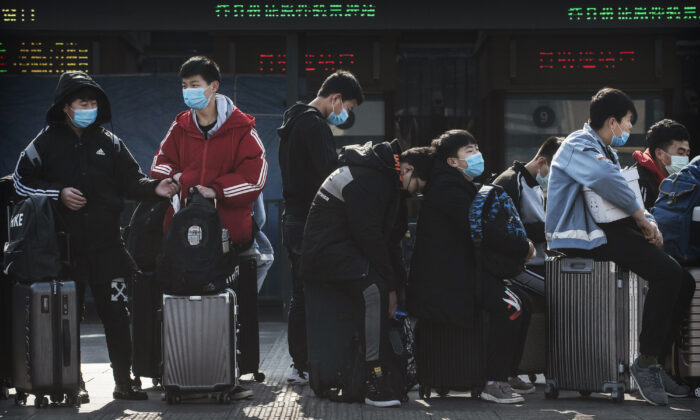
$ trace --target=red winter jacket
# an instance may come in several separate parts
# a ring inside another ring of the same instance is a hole
[[[182,207],[190,187],[200,185],[215,188],[217,195],[217,208],[221,217],[223,227],[227,228],[233,244],[242,244],[250,242],[253,236],[252,206],[265,185],[267,174],[267,166],[264,147],[255,129],[254,118],[233,107],[233,111],[221,126],[206,140],[193,119],[191,110],[180,113],[171,126],[154,158],[150,173],[154,179],[163,179],[181,172],[180,182],[182,186],[180,197]],[[173,215],[173,208],[170,207],[164,220],[164,230],[168,227]],[[224,103],[217,101],[217,106]]]

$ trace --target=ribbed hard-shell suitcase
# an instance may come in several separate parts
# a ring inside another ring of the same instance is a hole
[[[689,312],[689,317],[684,322],[681,329],[681,341],[680,348],[678,352],[678,367],[680,376],[688,383],[692,386],[692,391],[695,396],[700,398],[700,267],[693,267],[687,269],[694,278],[696,282],[696,291],[691,302],[691,306]]]
[[[483,322],[478,320],[478,327],[469,329],[418,319],[414,331],[414,350],[420,398],[429,398],[433,389],[441,396],[447,395],[451,390],[458,391],[470,391],[473,398],[477,398],[480,394],[484,384],[485,367]]]
[[[132,372],[137,377],[147,377],[152,378],[153,385],[156,386],[161,383],[161,324],[159,320],[162,303],[162,292],[154,274],[150,272],[136,273],[130,280],[130,296],[129,300],[132,329]]]
[[[547,257],[546,262],[546,302],[547,362],[545,396],[550,399],[558,397],[559,390],[573,390],[585,395],[595,392],[611,393],[612,398],[619,402],[624,400],[624,393],[636,389],[636,385],[631,378],[629,368],[638,355],[638,339],[641,328],[643,302],[647,283],[631,271],[626,270],[612,262],[602,262],[584,258]]]
[[[27,394],[36,395],[35,406],[48,406],[48,396],[56,403],[61,403],[65,400],[67,404],[79,407],[80,361],[78,309],[75,281],[53,281],[29,284],[16,284],[13,289],[13,326],[12,330],[13,360],[13,383],[17,392],[15,396],[15,404],[20,405],[26,404]]]
[[[237,360],[237,342],[236,329],[238,309],[236,293],[228,289],[221,293],[198,296],[179,296],[164,294],[163,299],[163,324],[162,328],[163,364],[163,374],[162,378],[166,401],[171,404],[180,402],[183,395],[213,395],[222,403],[230,401],[230,394],[238,383],[239,372]]]

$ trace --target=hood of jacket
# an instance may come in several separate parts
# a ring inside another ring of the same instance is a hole
[[[96,120],[93,125],[101,125],[111,120],[111,107],[106,95],[100,85],[92,79],[89,75],[82,71],[72,71],[64,73],[60,76],[59,81],[54,94],[54,103],[49,109],[46,114],[46,119],[49,124],[64,123],[66,114],[63,111],[65,101],[69,95],[83,88],[88,87],[92,88],[97,92],[98,112]]]
[[[239,127],[253,127],[255,119],[251,116],[242,112],[239,108],[235,107],[229,98],[218,93],[216,97],[217,111],[217,121],[215,125],[209,132],[209,138],[220,132]],[[201,130],[196,121],[196,116],[194,111],[190,109],[182,112],[176,117],[177,124],[181,126],[188,134],[196,138],[200,137],[204,138]]]
[[[635,151],[633,154],[633,158],[638,162],[638,164],[648,170],[654,175],[656,183],[659,184],[663,181],[664,177],[650,153],[650,149],[646,149],[643,153],[639,151]]]
[[[285,111],[283,115],[283,123],[277,130],[280,137],[283,137],[289,133],[296,122],[302,115],[309,113],[318,115],[321,119],[325,119],[321,113],[317,108],[308,105],[298,101],[297,103]]]
[[[398,139],[394,139],[391,143],[387,142],[383,142],[372,145],[371,141],[361,145],[357,145],[345,146],[341,151],[338,158],[339,165],[358,166],[374,169],[385,173],[396,174],[398,179],[399,169],[399,157],[402,151]]]

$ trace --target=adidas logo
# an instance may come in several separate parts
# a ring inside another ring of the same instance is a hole
[[[96,153],[96,155],[98,155],[105,156],[105,152],[100,148]]]

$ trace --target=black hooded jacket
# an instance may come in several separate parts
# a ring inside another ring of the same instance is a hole
[[[400,189],[398,166],[399,145],[397,140],[391,143],[383,142],[374,146],[369,142],[361,146],[351,146],[344,148],[339,157],[340,167],[326,178],[315,197],[307,218],[303,240],[303,250],[301,260],[301,275],[307,281],[341,282],[367,278],[370,268],[381,277],[388,290],[395,290],[405,282],[405,272],[401,263],[399,243],[407,227],[405,207]]]
[[[502,281],[477,272],[475,257],[469,222],[469,209],[481,185],[469,181],[457,170],[441,159],[437,159],[423,194],[416,230],[416,237],[409,274],[407,299],[411,315],[419,318],[466,328],[473,327],[474,315],[482,303],[477,300],[477,281],[482,281],[481,286],[486,287]],[[500,250],[509,255],[524,258],[529,250],[529,244],[526,240],[513,236],[491,224],[485,224],[484,229],[483,247]]]
[[[333,136],[329,126],[322,114],[314,107],[298,102],[285,112],[282,126],[277,130],[280,137],[279,160],[283,185],[283,195],[285,202],[285,213],[305,219],[315,195],[324,179],[337,167],[337,156]]]
[[[54,97],[54,103],[46,113],[47,125],[20,155],[13,177],[17,193],[23,196],[44,195],[58,201],[58,223],[70,234],[71,250],[74,256],[84,255],[120,245],[120,213],[123,208],[123,197],[140,201],[157,199],[154,189],[158,182],[150,180],[141,172],[139,166],[122,141],[100,125],[111,121],[111,108],[106,95],[99,85],[83,72],[68,72],[61,75]],[[80,138],[70,127],[63,109],[68,96],[84,87],[91,87],[97,92],[98,114],[95,122],[86,128]],[[60,202],[60,191],[67,187],[73,187],[82,192],[87,201],[86,205],[77,211],[70,210]],[[37,151],[38,159],[31,160],[28,151],[32,147]]]

